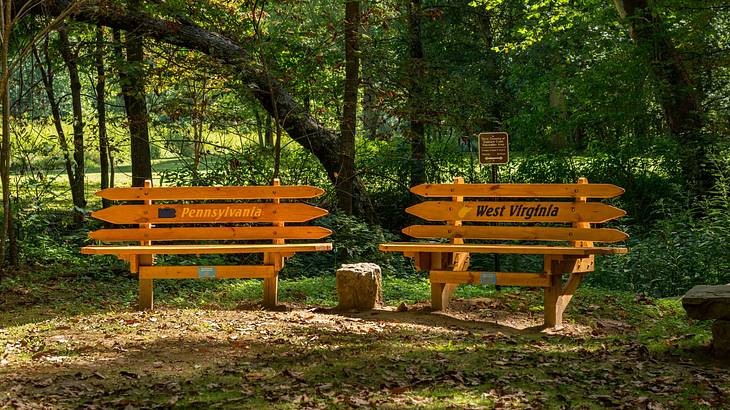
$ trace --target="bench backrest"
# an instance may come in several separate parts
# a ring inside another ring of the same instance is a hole
[[[143,201],[142,204],[112,206],[92,213],[93,217],[110,223],[131,226],[115,229],[101,229],[88,234],[93,239],[108,242],[140,242],[144,245],[150,245],[152,241],[243,241],[247,240],[266,241],[281,244],[290,239],[319,239],[329,236],[333,231],[322,227],[301,225],[285,226],[289,223],[302,223],[329,214],[325,209],[298,202],[291,201],[318,197],[324,193],[322,189],[310,186],[283,186],[275,179],[273,186],[175,187],[152,187],[148,180],[144,187],[122,188],[111,188],[102,190],[96,193],[103,198],[116,201]]]
[[[603,223],[625,215],[625,211],[599,202],[588,202],[589,198],[603,199],[619,196],[624,192],[623,188],[608,184],[590,184],[582,177],[577,184],[464,184],[462,178],[456,178],[452,184],[423,184],[411,188],[412,193],[429,198],[450,198],[446,200],[425,201],[405,209],[408,213],[429,221],[443,221],[447,224],[412,225],[403,229],[403,233],[416,238],[447,238],[453,243],[463,243],[464,239],[532,241],[567,241],[578,247],[593,246],[593,242],[618,242],[627,239],[628,235],[616,229],[602,228],[592,228],[591,224]]]

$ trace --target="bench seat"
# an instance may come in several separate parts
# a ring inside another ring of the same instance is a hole
[[[147,255],[162,254],[227,254],[250,253],[288,253],[305,252],[328,251],[332,251],[332,243],[305,243],[303,244],[207,244],[183,245],[153,245],[143,246],[139,245],[123,246],[89,246],[81,248],[81,254]]]
[[[563,255],[586,256],[598,254],[624,254],[628,252],[628,249],[624,247],[591,247],[583,248],[567,246],[522,245],[482,244],[464,244],[430,243],[397,242],[380,244],[380,251],[391,252],[415,253],[418,252],[457,252],[480,253],[517,254],[556,255]]]

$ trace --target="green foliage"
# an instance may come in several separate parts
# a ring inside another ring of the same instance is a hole
[[[196,169],[191,161],[183,162],[180,167],[163,170],[160,174],[160,184],[177,186],[228,185],[271,185],[274,159],[273,149],[256,145],[248,145],[241,148],[241,152],[221,149],[214,155],[210,155],[206,164]],[[281,172],[279,176],[283,185],[303,185],[326,186],[328,181],[325,171],[312,154],[300,148],[282,149],[281,156]]]
[[[637,226],[637,237],[630,240],[629,245],[631,251],[628,255],[614,256],[601,263],[597,273],[589,276],[590,283],[613,289],[622,289],[662,296],[679,296],[695,284],[730,284],[730,254],[727,247],[730,242],[730,172],[730,162],[726,160],[718,163],[717,176],[718,180],[715,191],[703,201],[698,203],[675,201],[656,202],[656,206],[663,206],[656,213],[665,216],[641,232]]]
[[[333,234],[325,240],[333,243],[333,252],[300,253],[289,260],[282,273],[284,277],[307,276],[332,276],[340,264],[365,262],[377,263],[385,274],[407,275],[414,273],[410,263],[399,254],[379,252],[378,248],[379,244],[394,240],[394,236],[385,232],[380,226],[372,226],[354,217],[337,212],[316,220],[316,224],[332,230]]]

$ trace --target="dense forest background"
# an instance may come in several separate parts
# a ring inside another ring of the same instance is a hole
[[[125,270],[110,258],[79,257],[78,250],[97,223],[87,213],[106,205],[92,193],[101,187],[139,185],[148,177],[157,185],[269,184],[277,176],[286,184],[312,184],[328,190],[320,205],[337,212],[319,222],[335,230],[333,255],[299,255],[286,267],[286,275],[331,275],[336,264],[353,260],[379,262],[390,275],[413,275],[412,268],[399,256],[379,254],[377,243],[396,238],[408,221],[403,209],[414,201],[407,188],[421,182],[445,182],[462,175],[468,183],[491,182],[491,168],[479,166],[475,140],[479,132],[507,131],[511,140],[511,163],[499,168],[499,182],[576,182],[579,176],[624,187],[627,193],[614,201],[629,214],[617,223],[631,235],[629,254],[602,259],[589,280],[593,285],[658,295],[677,295],[696,283],[730,283],[730,138],[730,5],[724,0],[509,0],[441,1],[421,0],[268,2],[264,1],[2,1],[2,77],[3,129],[0,161],[4,217],[1,253],[4,281],[25,269],[55,269],[69,275],[97,275]],[[510,256],[502,260],[502,268],[521,269],[537,262],[528,257]],[[487,256],[473,262],[489,268],[494,261]]]

